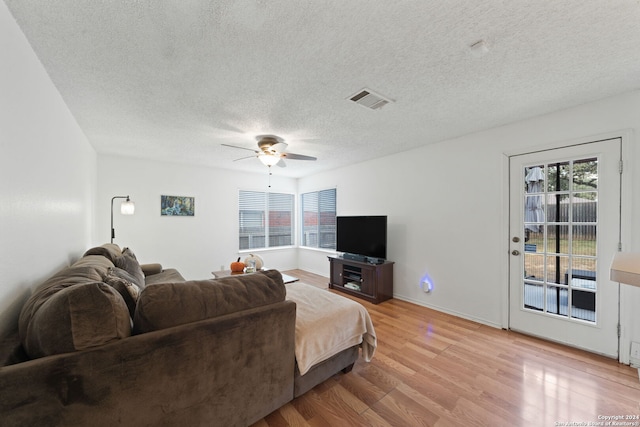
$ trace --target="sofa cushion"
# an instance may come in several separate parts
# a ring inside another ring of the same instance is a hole
[[[107,243],[100,246],[92,248],[86,251],[83,257],[89,255],[98,255],[103,256],[109,259],[113,263],[116,257],[121,255],[122,251],[118,245],[111,243]]]
[[[78,262],[73,265],[62,270],[55,274],[38,286],[22,308],[20,316],[20,328],[22,333],[23,322],[27,322],[47,299],[52,295],[67,287],[93,281],[97,282],[102,281],[104,276],[113,265],[100,265],[100,261],[97,263],[90,263],[85,258],[83,263]],[[111,263],[103,257],[99,256],[89,256],[100,260],[104,260],[109,263]],[[24,339],[23,334],[20,339]]]
[[[151,284],[141,291],[135,311],[133,333],[143,333],[224,315],[244,310],[284,301],[286,293],[281,274],[276,270],[269,270],[251,274],[232,276],[219,279],[166,283]]]
[[[24,350],[30,358],[35,358],[85,349],[102,345],[131,335],[130,315],[124,300],[114,288],[99,281],[92,281],[85,278],[84,283],[78,283],[67,286],[58,286],[56,292],[52,292],[56,286],[43,287],[41,292],[34,293],[25,306],[28,311],[23,310],[20,317],[20,335]]]

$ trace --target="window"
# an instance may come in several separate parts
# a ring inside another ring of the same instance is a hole
[[[275,193],[269,193],[241,190],[239,194],[239,250],[248,249],[267,248],[293,245],[293,214],[294,198],[293,194]]]
[[[314,192],[301,194],[302,226],[301,246],[329,249],[336,249],[336,188]]]

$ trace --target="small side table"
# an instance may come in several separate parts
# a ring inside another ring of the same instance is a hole
[[[211,272],[215,279],[217,279],[225,277],[239,275],[252,274],[254,273],[235,272],[231,272],[231,270],[221,270],[217,271],[213,271]],[[288,274],[281,273],[282,275],[283,281],[285,284],[295,282],[299,280],[298,278],[287,275]],[[264,271],[268,270],[264,268],[260,270],[258,270],[255,272]]]

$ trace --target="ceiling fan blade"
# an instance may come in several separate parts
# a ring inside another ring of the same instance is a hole
[[[314,161],[318,159],[315,157],[297,154],[291,153],[282,153],[283,157],[294,160],[312,160]]]
[[[242,149],[251,151],[255,153],[260,153],[257,150],[244,147],[237,146],[233,145],[225,144],[220,144],[223,146],[234,148]]]
[[[233,160],[234,162],[247,159],[252,158],[258,157],[254,155],[251,156],[247,156]]]

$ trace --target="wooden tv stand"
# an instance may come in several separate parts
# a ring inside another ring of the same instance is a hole
[[[340,291],[366,300],[375,304],[385,301],[393,297],[393,262],[387,261],[381,264],[374,264],[341,258],[342,257],[330,256],[328,258],[330,265],[330,278],[329,287]]]

